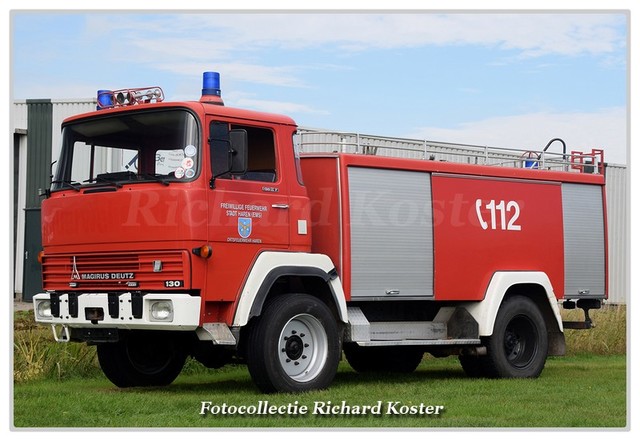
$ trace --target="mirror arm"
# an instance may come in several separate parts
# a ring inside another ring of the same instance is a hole
[[[228,151],[230,160],[228,161],[229,165],[228,169],[224,171],[212,176],[210,180],[209,185],[210,189],[215,189],[215,182],[216,178],[217,178],[230,172],[231,172],[232,168],[232,162],[231,157],[237,152],[230,147]]]
[[[54,165],[59,161],[55,160],[57,161],[53,161],[50,165],[49,187],[45,189],[39,189],[39,196],[42,197],[49,198],[51,195],[51,187],[53,180],[54,176],[53,173],[53,169]]]

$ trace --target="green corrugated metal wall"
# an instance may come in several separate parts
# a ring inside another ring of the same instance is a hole
[[[50,100],[27,100],[28,114],[27,168],[26,201],[26,208],[40,208],[41,199],[38,193],[40,189],[49,188],[49,181],[51,166],[52,136],[52,104]]]
[[[27,168],[25,218],[25,243],[24,266],[23,301],[31,301],[33,296],[42,291],[42,279],[41,268],[37,261],[37,255],[42,248],[41,235],[41,215],[40,210],[41,198],[38,190],[48,188],[50,183],[52,140],[52,104],[50,100],[27,100],[28,111],[27,146]]]

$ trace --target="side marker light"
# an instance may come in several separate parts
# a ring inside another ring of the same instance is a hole
[[[192,249],[192,253],[197,256],[207,259],[211,257],[213,251],[211,246],[209,245],[204,245],[200,247]]]

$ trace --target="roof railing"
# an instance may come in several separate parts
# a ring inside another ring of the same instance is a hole
[[[604,173],[604,152],[600,149],[592,149],[591,152],[573,151],[567,154],[565,142],[559,138],[552,138],[542,150],[530,150],[462,144],[411,139],[376,136],[352,132],[323,131],[312,129],[298,128],[296,143],[299,153],[332,152],[407,158],[495,166],[588,173]],[[550,152],[548,147],[557,142],[562,144],[562,152]]]

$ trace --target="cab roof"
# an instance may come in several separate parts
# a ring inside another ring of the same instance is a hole
[[[66,124],[85,119],[118,114],[142,111],[182,108],[188,109],[202,117],[206,115],[217,116],[225,118],[267,123],[292,126],[296,126],[295,121],[288,116],[272,113],[241,109],[212,103],[197,101],[186,101],[182,102],[167,102],[143,104],[128,106],[124,106],[93,111],[72,116],[65,119],[62,124]]]

